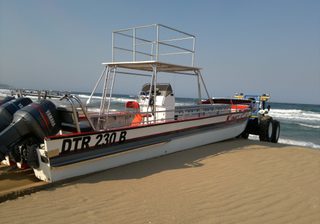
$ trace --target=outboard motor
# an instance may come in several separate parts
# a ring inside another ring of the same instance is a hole
[[[9,158],[15,162],[27,163],[31,168],[37,168],[39,164],[36,148],[42,143],[45,137],[56,134],[60,129],[60,124],[55,106],[50,100],[43,100],[39,103],[32,103],[16,112],[14,115],[12,123],[0,133],[0,160],[3,160],[6,155],[9,155]]]
[[[24,107],[32,103],[32,100],[29,98],[20,98],[16,99],[12,99],[12,100],[7,99],[8,101],[0,106],[0,132],[6,128],[12,121],[14,113]]]
[[[6,96],[4,99],[0,100],[0,106],[3,104],[12,100],[15,99],[13,96]]]

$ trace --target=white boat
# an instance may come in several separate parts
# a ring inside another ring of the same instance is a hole
[[[187,33],[159,24],[114,31],[112,35],[112,63],[103,63],[104,69],[94,88],[85,106],[76,96],[66,95],[63,99],[70,103],[55,107],[49,102],[28,105],[14,113],[13,123],[0,133],[0,156],[6,157],[19,163],[26,163],[33,168],[36,177],[44,181],[52,182],[99,171],[146,159],[164,155],[187,149],[236,137],[245,130],[250,112],[248,107],[239,107],[226,103],[213,103],[209,95],[201,74],[201,69],[194,66],[195,46],[195,37]],[[150,81],[142,85],[137,100],[125,102],[123,110],[112,110],[112,98],[115,84],[115,80],[117,75],[142,76],[149,77]],[[175,93],[170,83],[159,83],[158,80],[168,74],[184,77],[186,75],[195,77],[195,85],[198,89],[197,104],[190,106],[175,106]],[[15,130],[27,125],[18,125],[22,118],[31,117],[32,127],[29,132],[25,134]],[[95,109],[90,107],[94,95],[100,85],[103,86],[100,107]],[[187,56],[190,60],[189,64],[179,62],[171,63],[170,56]],[[131,59],[127,61],[116,59],[119,52],[129,54]],[[117,45],[117,37],[128,39],[129,43],[122,46]],[[142,35],[149,29],[154,32],[154,40],[150,36],[150,31],[146,37]],[[15,135],[19,135],[18,141],[6,140]],[[206,95],[206,104],[201,103],[203,91]],[[179,44],[189,40],[190,46]],[[160,32],[169,32],[171,35],[164,35]],[[38,138],[30,138],[30,132]],[[45,130],[41,133],[39,125]],[[148,51],[143,50],[147,45]],[[167,52],[162,51],[163,46]]]

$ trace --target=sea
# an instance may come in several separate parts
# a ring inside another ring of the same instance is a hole
[[[279,142],[281,143],[294,145],[303,146],[320,149],[320,105],[305,104],[287,103],[271,103],[270,115],[276,120],[280,121],[281,129],[280,137]]]
[[[272,117],[280,122],[281,129],[279,143],[308,147],[316,149],[320,149],[320,105],[290,103],[270,103],[271,108],[269,113]],[[127,101],[136,100],[138,96],[132,95],[113,95],[111,108],[115,110],[122,108]],[[194,105],[198,99],[176,97],[176,106],[190,105]],[[94,95],[89,105],[95,107],[99,105],[102,96]],[[83,102],[87,102],[90,96],[90,93],[86,93],[74,92]],[[0,89],[0,96],[4,96],[11,92],[8,90]],[[254,140],[258,140],[258,136],[250,135],[248,139]]]

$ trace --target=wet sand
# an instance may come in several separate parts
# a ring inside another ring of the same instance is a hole
[[[275,144],[261,143],[256,141],[242,140],[233,140],[200,147],[185,151],[116,168],[91,175],[57,186],[9,201],[0,204],[1,223],[320,223],[320,150]]]

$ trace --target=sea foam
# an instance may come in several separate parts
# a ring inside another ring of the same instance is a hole
[[[318,149],[320,149],[320,145],[310,142],[294,140],[290,139],[283,138],[279,138],[279,139],[278,143],[290,145],[292,145],[306,147]],[[259,141],[259,136],[257,135],[249,135],[249,139],[252,140]]]
[[[283,119],[281,120],[300,121],[315,122],[319,122],[320,124],[320,113],[315,112],[311,111],[302,110],[298,109],[272,109],[270,112],[270,116],[271,116],[274,118]]]

